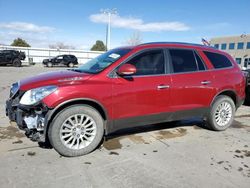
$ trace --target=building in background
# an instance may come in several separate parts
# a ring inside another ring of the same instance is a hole
[[[241,68],[246,67],[246,68],[250,68],[250,34],[244,34],[237,36],[219,37],[213,38],[210,40],[210,44],[216,48],[220,50],[225,51],[231,55],[237,62]]]

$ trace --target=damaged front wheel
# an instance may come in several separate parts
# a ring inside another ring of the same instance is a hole
[[[79,156],[87,154],[91,152],[98,146],[102,139],[104,132],[104,125],[103,120],[100,114],[95,109],[90,106],[86,105],[75,105],[67,108],[61,111],[53,120],[50,126],[49,130],[49,134],[48,134],[50,142],[57,152],[64,156],[72,157]]]

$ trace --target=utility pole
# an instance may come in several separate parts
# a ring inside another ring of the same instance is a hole
[[[111,39],[111,16],[117,14],[117,9],[115,8],[111,9],[101,9],[101,13],[106,14],[108,17],[108,22],[106,30],[106,47],[108,51],[110,49]]]

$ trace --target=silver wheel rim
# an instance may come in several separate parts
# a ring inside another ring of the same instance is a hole
[[[222,127],[228,124],[230,121],[232,117],[232,108],[230,103],[226,102],[221,102],[223,103],[220,103],[217,107],[215,111],[215,120],[218,125]]]
[[[96,124],[94,120],[89,116],[85,114],[75,114],[77,115],[73,115],[66,119],[60,129],[60,137],[61,141],[67,148],[77,150],[82,149],[88,146],[94,139],[96,135]]]

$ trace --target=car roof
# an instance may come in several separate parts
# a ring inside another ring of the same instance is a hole
[[[140,44],[134,47],[155,47],[159,46],[174,47],[193,48],[198,49],[209,49],[218,50],[215,47],[211,46],[207,46],[200,44],[193,43],[179,42],[148,42],[150,43],[146,43]]]
[[[143,43],[138,45],[132,46],[124,46],[116,48],[117,49],[123,49],[140,50],[154,48],[178,48],[191,49],[205,51],[209,51],[215,53],[217,53],[228,56],[228,55],[226,52],[219,50],[216,48],[212,46],[208,46],[200,44],[193,43],[179,42],[151,42],[147,43]]]

